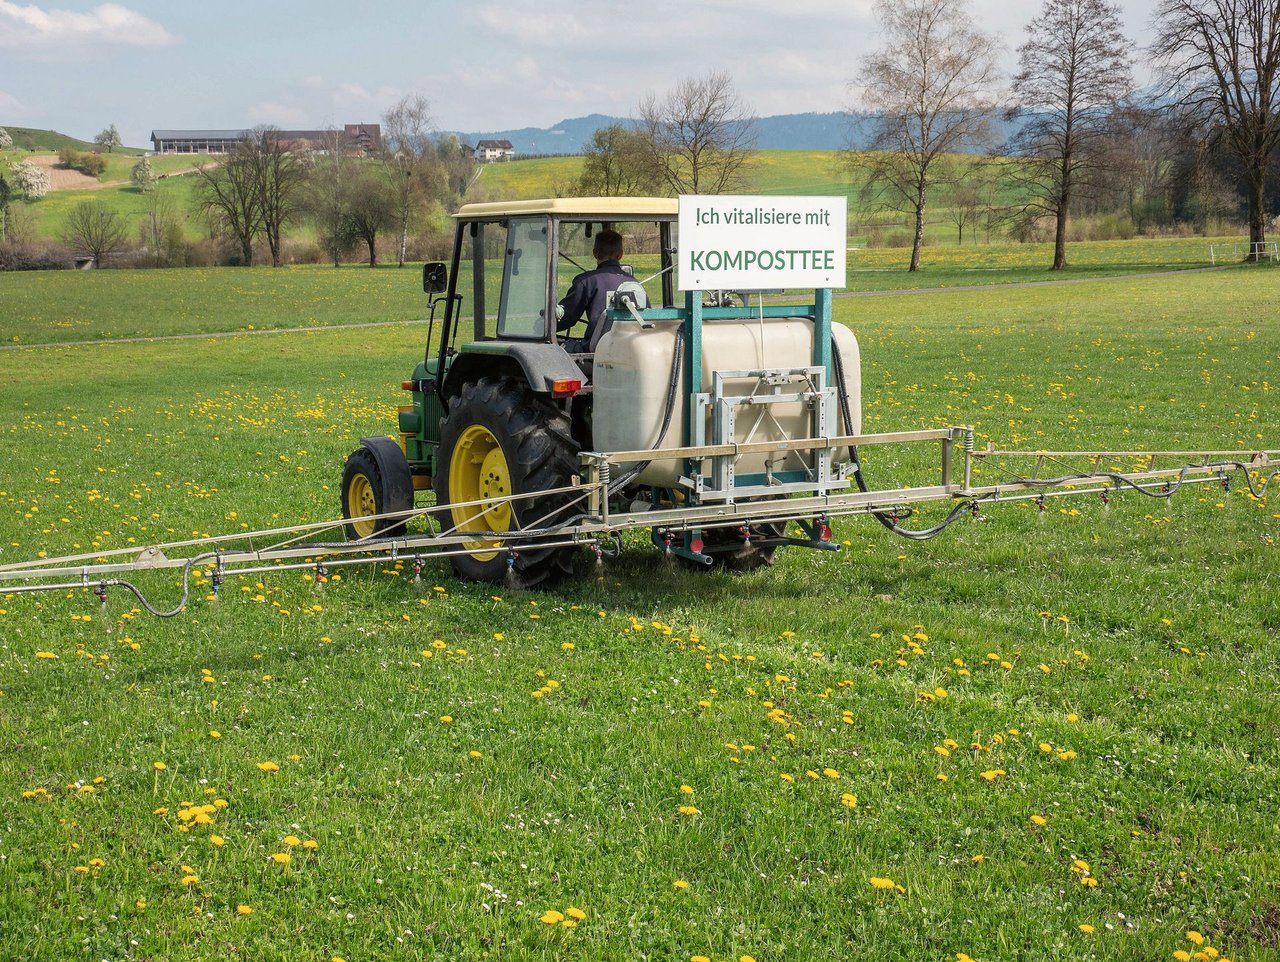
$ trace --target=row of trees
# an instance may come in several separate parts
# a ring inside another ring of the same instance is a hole
[[[1021,210],[1047,214],[1055,223],[1054,269],[1065,267],[1068,223],[1072,212],[1113,184],[1118,171],[1130,176],[1130,195],[1151,198],[1152,178],[1167,178],[1170,172],[1158,156],[1135,157],[1125,149],[1148,150],[1161,140],[1202,143],[1198,175],[1211,171],[1204,154],[1227,146],[1247,183],[1247,211],[1253,257],[1261,256],[1267,225],[1266,189],[1280,140],[1280,4],[1250,0],[1160,0],[1156,14],[1157,35],[1150,54],[1162,80],[1154,105],[1134,104],[1133,44],[1123,33],[1115,0],[1046,0],[1018,50],[1018,68],[1010,87],[1016,106],[1005,117],[1022,120],[1017,133],[1002,149],[1021,163],[1005,166],[1014,186],[1028,198]],[[886,43],[867,60],[859,77],[862,104],[878,117],[871,183],[911,205],[916,227],[910,269],[917,270],[927,201],[936,164],[948,153],[994,146],[989,122],[996,114],[996,42],[973,25],[966,0],[879,0],[877,7]]]
[[[946,186],[959,233],[981,211],[1024,226],[1043,216],[1054,222],[1054,269],[1065,267],[1070,218],[1103,204],[1125,205],[1136,224],[1176,213],[1197,223],[1232,205],[1232,180],[1243,182],[1252,249],[1261,252],[1269,220],[1267,187],[1275,183],[1280,124],[1280,5],[1273,0],[1160,0],[1156,13],[1157,35],[1149,55],[1161,79],[1160,89],[1143,104],[1134,97],[1134,45],[1123,33],[1116,0],[1046,0],[1028,27],[1008,92],[998,71],[999,43],[975,25],[967,0],[877,0],[883,44],[867,57],[854,82],[853,115],[873,117],[872,150],[848,149],[847,163],[865,185],[866,206],[905,212],[913,221],[910,270],[918,270],[930,195]],[[724,72],[682,81],[664,97],[647,96],[637,107],[638,123],[601,128],[587,148],[579,190],[607,194],[730,192],[741,187],[753,153],[752,116]],[[956,154],[1016,157],[1017,163],[990,161],[956,164]],[[1011,122],[1017,133],[1002,143],[996,129],[1000,120]],[[1015,108],[1000,107],[1011,95]]]
[[[469,180],[471,160],[455,137],[435,135],[427,99],[413,94],[396,103],[382,118],[382,150],[374,158],[352,156],[341,130],[331,131],[327,141],[314,150],[282,139],[276,127],[257,127],[219,164],[199,167],[198,206],[215,230],[234,240],[240,264],[251,264],[255,242],[265,241],[274,267],[281,263],[283,231],[289,226],[308,218],[316,225],[322,245],[337,267],[343,254],[358,245],[365,245],[370,266],[376,266],[378,238],[395,231],[399,265],[405,264],[411,233],[421,218],[434,207],[453,207]]]

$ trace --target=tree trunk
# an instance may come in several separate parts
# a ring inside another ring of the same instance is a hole
[[[1064,204],[1057,212],[1055,234],[1055,249],[1052,270],[1063,270],[1067,265],[1065,256],[1066,234],[1068,218],[1068,212]]]
[[[369,254],[369,262],[368,266],[372,268],[376,267],[376,238],[373,236],[366,238]],[[403,266],[403,246],[402,249],[402,258],[400,266]]]
[[[252,267],[252,242],[250,238],[246,237],[241,237],[241,248],[243,263],[245,267]]]
[[[1262,171],[1258,171],[1256,176],[1250,176],[1249,195],[1249,213],[1250,249],[1247,260],[1253,262],[1262,260],[1266,236],[1265,175]]]
[[[909,268],[909,272],[918,271],[920,264],[920,254],[922,246],[925,217],[926,195],[923,186],[917,189],[915,209],[915,227],[912,252]]]

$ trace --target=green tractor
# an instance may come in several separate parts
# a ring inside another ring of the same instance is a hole
[[[860,427],[857,342],[845,327],[832,332],[829,289],[816,291],[812,306],[707,306],[700,291],[676,299],[674,238],[679,203],[667,198],[579,198],[466,205],[458,211],[451,265],[425,264],[422,282],[431,304],[426,354],[402,386],[412,401],[399,410],[399,438],[364,438],[345,464],[340,492],[348,539],[371,540],[400,536],[418,497],[434,492],[434,516],[443,532],[468,536],[464,547],[451,555],[454,569],[464,579],[534,587],[570,574],[575,547],[563,540],[512,547],[510,533],[565,528],[587,514],[578,494],[585,452],[654,452],[655,456],[629,463],[608,490],[616,504],[634,511],[718,502],[725,515],[713,527],[654,531],[654,542],[702,567],[718,563],[741,571],[769,563],[778,544],[791,543],[778,524],[734,525],[732,504],[795,493],[823,494],[849,485],[835,452],[812,450],[757,456],[702,476],[710,462],[657,455],[664,449],[744,439],[854,435]],[[557,306],[573,275],[590,267],[591,237],[604,229],[624,235],[632,282],[621,284],[589,343],[556,329]],[[435,338],[436,308],[443,304],[442,331]],[[808,378],[809,391],[796,390],[793,383]]]

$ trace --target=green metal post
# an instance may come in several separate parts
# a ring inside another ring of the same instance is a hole
[[[683,442],[685,446],[693,445],[694,396],[703,392],[702,375],[703,366],[702,355],[702,336],[703,308],[701,291],[688,291],[686,295],[685,315],[683,326],[685,361],[685,413],[683,431]]]
[[[833,383],[832,356],[832,293],[829,288],[815,289],[814,318],[814,334],[813,365],[823,367],[827,373],[828,383]]]

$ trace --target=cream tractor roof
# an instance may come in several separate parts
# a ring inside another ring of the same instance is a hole
[[[487,219],[517,216],[546,215],[564,218],[615,221],[656,219],[675,219],[678,213],[678,200],[673,198],[639,197],[585,197],[527,200],[468,204],[460,208],[453,217],[463,220]]]

